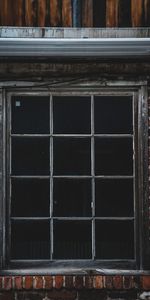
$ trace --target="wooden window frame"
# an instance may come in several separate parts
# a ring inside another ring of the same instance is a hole
[[[116,82],[111,83],[107,86],[109,87],[97,86],[82,87],[78,86],[66,88],[52,88],[51,90],[44,88],[38,89],[34,87],[30,88],[31,92],[26,88],[20,87],[12,90],[11,89],[1,89],[0,100],[2,111],[2,147],[3,151],[2,160],[2,188],[0,198],[0,246],[1,268],[1,273],[7,273],[17,274],[21,268],[23,274],[30,273],[36,274],[53,273],[68,273],[81,272],[91,270],[98,273],[101,269],[113,271],[117,269],[124,270],[132,270],[136,271],[149,269],[149,242],[148,233],[149,235],[148,224],[149,220],[148,215],[148,125],[147,84],[135,83],[123,81],[122,83]],[[85,261],[77,260],[37,261],[8,261],[7,252],[8,248],[7,239],[7,234],[8,218],[6,212],[8,208],[7,181],[7,170],[9,158],[9,154],[7,152],[9,136],[7,124],[8,120],[7,107],[7,102],[9,103],[12,95],[51,95],[70,95],[68,94],[75,95],[105,95],[132,95],[136,104],[134,112],[136,120],[137,134],[136,155],[136,159],[138,170],[138,183],[136,187],[136,194],[138,199],[135,219],[138,220],[138,226],[136,225],[136,260],[94,260],[83,260]]]

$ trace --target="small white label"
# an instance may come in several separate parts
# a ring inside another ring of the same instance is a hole
[[[20,107],[21,105],[20,101],[16,101],[15,105],[17,106],[15,107]]]

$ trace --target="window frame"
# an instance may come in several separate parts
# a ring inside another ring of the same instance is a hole
[[[37,273],[41,270],[45,272],[53,273],[62,271],[62,273],[66,271],[66,269],[71,271],[83,269],[86,270],[91,269],[95,271],[102,268],[107,269],[140,270],[149,268],[148,264],[149,258],[148,226],[148,120],[147,97],[147,86],[136,86],[124,82],[120,86],[117,84],[112,84],[112,86],[106,87],[85,87],[61,88],[43,89],[32,88],[30,93],[26,88],[10,90],[3,90],[1,94],[1,100],[3,111],[3,176],[2,174],[3,182],[3,194],[0,204],[2,209],[0,215],[1,219],[0,230],[0,241],[2,241],[0,249],[1,259],[1,269],[5,270],[9,269],[13,272],[17,273],[17,269],[27,270],[29,267],[31,272]],[[135,102],[138,103],[138,108],[136,104],[136,111],[135,115],[137,127],[137,135],[136,139],[138,140],[136,147],[136,160],[139,169],[138,176],[138,187],[136,190],[137,205],[135,218],[139,225],[136,225],[136,234],[137,240],[135,244],[136,246],[136,260],[119,260],[115,261],[107,260],[83,260],[85,261],[78,260],[72,261],[74,260],[38,261],[13,261],[9,264],[6,253],[9,246],[6,242],[7,230],[8,223],[7,222],[6,211],[9,206],[7,202],[7,208],[5,204],[5,199],[8,198],[6,184],[6,165],[8,169],[9,154],[5,151],[8,147],[9,133],[7,127],[7,102],[10,103],[11,96],[18,95],[47,95],[51,94],[56,95],[89,95],[93,95],[93,93],[96,95],[113,95],[134,96]]]

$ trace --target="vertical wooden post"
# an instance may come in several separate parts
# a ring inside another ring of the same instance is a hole
[[[17,26],[23,26],[24,24],[23,14],[24,12],[23,4],[23,0],[15,0],[13,4],[13,14],[15,19],[14,21],[14,25]]]
[[[71,27],[72,25],[72,6],[71,2],[73,1],[70,0],[62,0],[62,26],[65,27]]]
[[[73,0],[72,3],[73,3],[72,6],[72,15],[73,21],[72,19],[73,27],[81,27],[81,0]]]
[[[150,25],[150,0],[144,0],[144,25],[149,27]]]
[[[143,0],[131,0],[131,22],[133,27],[138,27],[143,25]]]
[[[61,6],[61,1],[59,0],[49,0],[50,2],[50,22],[51,26],[61,26],[62,22]]]
[[[0,14],[1,24],[4,26],[13,26],[14,20],[13,21],[14,17],[12,12],[13,10],[13,1],[9,0],[0,0]]]
[[[38,26],[44,27],[46,22],[46,0],[38,0]]]
[[[25,20],[26,26],[36,26],[38,25],[37,18],[37,1],[35,0],[25,0]]]
[[[118,21],[119,17],[118,19],[119,13],[119,0],[106,0],[106,27],[118,27],[118,22],[119,20]]]
[[[82,0],[82,27],[93,27],[93,0]]]

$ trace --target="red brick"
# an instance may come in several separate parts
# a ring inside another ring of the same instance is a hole
[[[31,276],[25,276],[25,287],[24,285],[25,289],[29,290],[33,288],[33,277]]]
[[[132,276],[124,276],[123,279],[123,285],[124,289],[131,289],[133,285]]]
[[[4,287],[2,287],[6,290],[10,290],[12,287],[12,278],[10,277],[4,277]]]
[[[90,289],[94,288],[94,277],[92,276],[85,276],[85,288]]]
[[[45,282],[45,289],[52,289],[53,287],[53,277],[51,276],[44,276]]]
[[[3,279],[4,278],[0,277],[0,289],[2,289],[2,283]]]
[[[23,281],[21,276],[17,276],[19,277],[15,277],[14,280],[14,287],[15,289],[20,290],[23,288]]]
[[[38,276],[34,277],[34,284],[33,285],[35,289],[43,289],[43,277],[41,276]]]
[[[113,286],[116,290],[117,288],[118,290],[123,288],[123,276],[116,275],[118,276],[113,276]]]
[[[138,289],[140,289],[140,276],[132,276],[133,286],[133,288]]]
[[[105,276],[105,288],[109,289],[113,289],[113,277],[111,276]]]
[[[63,286],[63,276],[59,275],[55,276],[55,288],[57,289],[61,289]]]
[[[94,287],[97,289],[102,289],[104,287],[103,282],[103,276],[97,275],[98,276],[94,276]]]
[[[72,289],[74,287],[73,282],[73,276],[65,276],[65,287],[68,289]]]
[[[146,276],[141,276],[141,286],[143,290],[150,290],[150,276],[148,275],[144,275]]]
[[[76,289],[82,289],[83,287],[83,276],[75,276],[75,280],[74,285]]]

